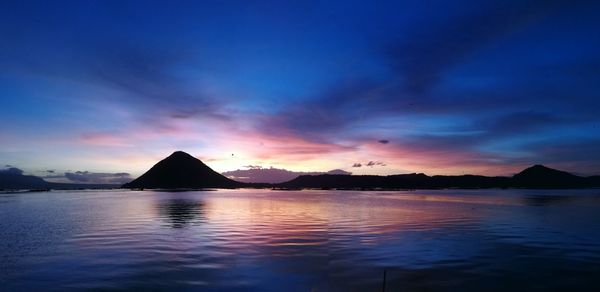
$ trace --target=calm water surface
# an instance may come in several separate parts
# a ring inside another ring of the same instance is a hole
[[[531,190],[462,190],[395,192],[227,190],[226,190],[182,192],[85,191],[14,194],[0,194],[0,291],[26,290],[129,289],[226,291],[382,291],[383,270],[387,271],[387,291],[441,290],[464,291],[503,290],[522,291],[541,290],[600,291],[600,190],[535,191]]]

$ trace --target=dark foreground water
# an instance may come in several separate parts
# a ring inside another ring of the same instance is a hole
[[[387,291],[440,290],[465,291],[522,291],[541,290],[600,291],[600,190],[533,191],[529,190],[463,190],[395,192],[220,190],[200,192],[160,192],[100,191],[0,194],[0,291],[107,289],[234,291],[382,291],[383,270],[387,270]]]

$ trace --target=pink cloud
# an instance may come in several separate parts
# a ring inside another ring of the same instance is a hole
[[[88,145],[99,146],[124,147],[133,147],[134,145],[129,142],[125,139],[117,135],[109,133],[86,133],[81,135],[80,140],[83,143]]]
[[[496,155],[491,153],[487,153],[465,149],[461,150],[457,148],[444,149],[443,145],[437,146],[417,145],[409,143],[382,144],[374,142],[364,144],[363,149],[378,159],[383,160],[389,165],[396,166],[416,172],[424,172],[428,174],[468,174],[503,175],[515,173],[525,167],[524,165],[516,165],[507,163],[505,158]]]

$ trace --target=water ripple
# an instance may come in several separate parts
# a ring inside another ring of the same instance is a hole
[[[499,288],[488,283],[503,283],[502,290],[536,290],[568,288],[582,290],[600,286],[600,213],[597,191],[463,190],[398,192],[220,190],[211,192],[57,192],[0,196],[0,250],[2,290],[37,290],[52,286],[60,290],[99,289],[242,291],[250,290],[271,291],[371,291],[380,289],[383,270],[387,270],[389,290],[493,290]]]

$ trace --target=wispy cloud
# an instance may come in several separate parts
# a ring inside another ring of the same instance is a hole
[[[325,172],[299,172],[270,167],[271,168],[256,167],[243,170],[238,169],[238,170],[223,172],[222,174],[232,179],[244,182],[267,183],[279,183],[291,180],[301,175],[337,174],[348,175],[353,173],[338,169]]]
[[[350,12],[341,19],[354,29],[341,29],[332,18],[315,15],[310,23],[291,25],[266,11],[243,19],[207,4],[186,3],[186,9],[176,7],[159,17],[140,6],[135,23],[102,3],[79,5],[72,3],[72,10],[60,5],[8,4],[0,13],[0,30],[4,38],[1,53],[3,99],[0,104],[9,118],[0,123],[3,149],[19,149],[22,143],[49,152],[59,160],[76,151],[92,157],[84,161],[106,168],[109,162],[122,170],[136,160],[136,171],[151,164],[139,157],[155,157],[176,149],[192,149],[222,167],[236,168],[246,164],[269,164],[292,169],[352,167],[361,172],[409,169],[448,172],[464,170],[503,173],[541,159],[550,163],[573,163],[592,170],[594,164],[577,155],[589,151],[597,136],[594,125],[599,123],[598,51],[600,43],[591,37],[598,21],[593,13],[599,4],[588,1],[507,1],[444,3],[396,2],[363,11],[348,5]],[[295,9],[289,9],[292,19],[307,19]],[[201,27],[218,27],[224,32],[217,35]],[[88,15],[95,20],[87,22],[73,15]],[[81,165],[61,169],[82,169]]]
[[[78,183],[103,184],[123,184],[128,182],[132,180],[129,173],[98,173],[86,171],[78,171],[74,172],[66,172],[63,176],[71,182]]]

